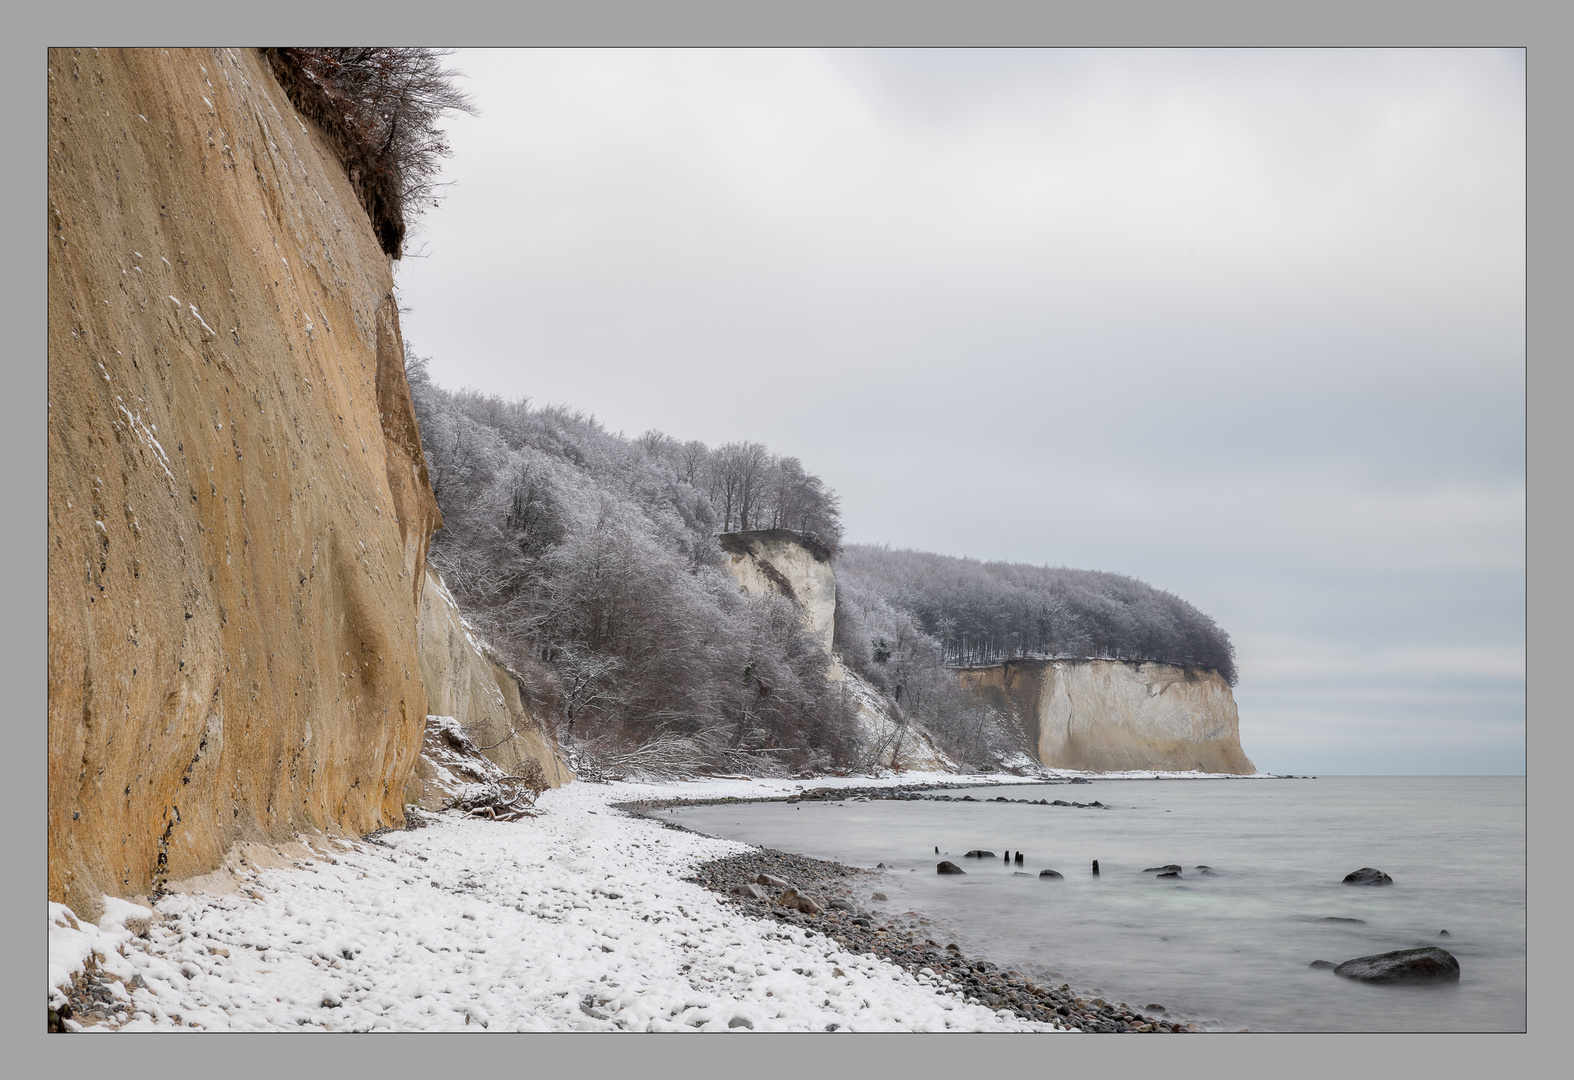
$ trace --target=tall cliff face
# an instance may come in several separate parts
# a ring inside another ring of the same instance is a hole
[[[49,896],[91,915],[100,893],[131,895],[212,868],[236,840],[277,841],[311,827],[360,833],[401,819],[405,782],[418,755],[426,711],[415,636],[428,538],[438,523],[410,404],[389,264],[324,135],[296,114],[264,62],[249,50],[51,50],[49,54],[48,593]]]
[[[420,665],[430,713],[456,719],[467,734],[481,747],[483,754],[512,775],[534,762],[539,766],[548,785],[555,788],[574,779],[574,774],[561,759],[556,741],[523,700],[518,682],[464,624],[456,605],[440,578],[429,569],[420,607]]]
[[[1143,769],[1248,774],[1257,772],[1240,747],[1238,713],[1230,686],[1218,673],[1194,671],[1167,664],[1097,660],[1075,661],[1022,660],[958,673],[963,684],[1025,720],[1039,761],[1046,766],[1099,772]]]
[[[720,540],[727,567],[746,595],[781,595],[797,604],[811,633],[829,656],[833,644],[836,595],[836,587],[829,551],[811,538],[790,530],[776,529],[721,534]]]

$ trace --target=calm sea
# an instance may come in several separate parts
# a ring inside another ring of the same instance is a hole
[[[1006,967],[1142,1008],[1153,1004],[1212,1029],[1278,1031],[1523,1031],[1526,1024],[1526,806],[1524,777],[1324,777],[1313,780],[1124,780],[952,790],[945,794],[1106,803],[1108,810],[992,803],[862,802],[709,806],[676,810],[668,819],[705,833],[860,866],[887,865],[889,902],[869,907],[895,915],[910,910],[933,920],[930,936]],[[1307,965],[1425,945],[1442,945],[1458,958],[1463,974],[1457,986],[1364,986]],[[1387,888],[1345,886],[1343,875],[1364,866],[1380,868],[1395,879]],[[1179,880],[1158,880],[1144,869],[1171,863],[1184,867]],[[934,864],[947,857],[967,869],[967,876],[938,876]],[[1026,852],[1024,867],[1008,866],[999,858],[1007,849]],[[974,848],[994,850],[993,861],[963,858]],[[1065,874],[1064,881],[1037,877],[1046,867]]]

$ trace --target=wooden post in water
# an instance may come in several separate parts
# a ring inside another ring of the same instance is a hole
[[[1099,876],[1100,872],[1099,867],[1099,861],[1096,859],[1092,861],[1092,872],[1093,876]]]

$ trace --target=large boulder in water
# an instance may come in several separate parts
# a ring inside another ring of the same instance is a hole
[[[973,858],[991,858],[995,857],[995,852],[981,849],[974,849],[965,853],[964,857]]]
[[[1387,885],[1393,883],[1393,879],[1385,873],[1375,868],[1364,867],[1345,876],[1342,883],[1357,885]]]
[[[1349,960],[1334,968],[1335,975],[1371,983],[1457,982],[1460,977],[1460,966],[1456,958],[1446,950],[1434,946],[1388,952]]]
[[[948,860],[937,863],[937,874],[964,874],[967,872]]]

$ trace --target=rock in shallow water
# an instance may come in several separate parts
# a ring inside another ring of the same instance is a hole
[[[941,982],[937,989],[989,1007],[1009,1009],[1020,1017],[1087,1031],[1201,1031],[1197,1025],[1145,1016],[1130,1007],[1108,1003],[1101,1010],[1076,997],[1067,983],[1056,987],[1036,985],[1020,973],[1002,971],[986,961],[970,959],[956,945],[923,938],[915,911],[879,918],[832,908],[818,917],[736,896],[727,902],[754,917],[770,909],[778,926],[814,934],[814,927],[851,953],[873,952],[877,957],[916,973],[924,971]],[[872,873],[769,849],[760,849],[706,863],[693,880],[714,890],[729,892],[740,877],[750,881],[763,871],[793,882],[800,897],[806,888],[826,889],[825,904],[831,896],[846,898],[855,890],[872,886]],[[833,977],[846,974],[833,968]],[[889,920],[889,926],[872,925]]]
[[[1369,867],[1364,867],[1345,876],[1343,880],[1344,884],[1367,885],[1387,885],[1393,883],[1393,879],[1385,873],[1375,868]]]
[[[1308,967],[1312,969],[1322,970],[1325,969],[1333,969],[1337,966],[1332,962],[1324,960],[1317,960],[1310,963]]]
[[[937,863],[937,874],[964,874],[967,872],[948,860]]]
[[[1335,975],[1371,983],[1398,983],[1456,981],[1460,978],[1460,966],[1456,958],[1446,950],[1435,947],[1401,950],[1352,959],[1334,968]]]
[[[1143,873],[1166,872],[1172,872],[1179,873],[1183,868],[1177,864],[1167,864],[1163,866],[1146,868]]]
[[[1063,875],[1060,873],[1051,869],[1041,870],[1038,877],[1042,878],[1046,878],[1063,879]]]
[[[996,854],[992,851],[979,849],[974,849],[967,852],[964,857],[973,858],[994,858]]]

